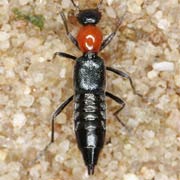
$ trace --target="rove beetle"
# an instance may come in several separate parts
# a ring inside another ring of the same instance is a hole
[[[119,119],[118,114],[124,107],[125,105],[124,101],[118,97],[105,90],[106,82],[106,70],[110,71],[124,78],[128,79],[133,90],[136,95],[142,96],[136,92],[130,76],[123,72],[114,68],[105,66],[103,59],[98,56],[98,53],[106,47],[111,41],[115,35],[118,29],[122,22],[122,18],[120,18],[115,30],[108,36],[103,41],[102,31],[95,25],[100,21],[101,17],[101,12],[98,10],[104,0],[100,0],[100,1],[95,9],[90,9],[80,10],[73,0],[70,0],[79,13],[76,15],[78,21],[82,26],[79,31],[76,38],[69,32],[66,19],[64,14],[62,11],[60,14],[64,24],[67,35],[72,42],[83,54],[81,57],[76,57],[72,55],[66,53],[60,52],[56,52],[54,56],[58,55],[72,60],[75,62],[74,71],[74,95],[70,96],[66,101],[62,103],[52,115],[51,124],[52,128],[51,135],[51,140],[49,144],[45,147],[44,152],[54,141],[54,125],[55,119],[70,102],[74,99],[74,128],[78,146],[82,154],[83,158],[88,170],[88,174],[90,175],[94,174],[94,168],[97,163],[98,158],[100,152],[103,147],[105,139],[106,127],[106,109],[105,96],[109,97],[115,101],[121,106],[114,114],[117,120],[124,126],[126,125]]]

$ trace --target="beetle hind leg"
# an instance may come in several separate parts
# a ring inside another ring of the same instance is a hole
[[[119,112],[125,107],[125,102],[120,98],[114,95],[109,92],[106,92],[106,96],[110,97],[112,99],[117,102],[117,103],[121,105],[121,107],[113,113],[116,118],[123,127],[126,127],[125,123],[118,117]]]
[[[54,126],[56,117],[60,114],[65,107],[73,100],[74,95],[71,96],[59,106],[53,114],[51,120],[51,139],[50,141],[45,147],[42,151],[40,151],[34,160],[29,163],[32,164],[33,164],[42,157],[50,146],[54,141]]]

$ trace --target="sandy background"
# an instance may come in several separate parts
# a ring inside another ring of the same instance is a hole
[[[79,57],[82,53],[76,49],[67,37],[59,13],[63,9],[66,15],[71,32],[75,35],[80,26],[74,17],[75,9],[69,0],[58,1],[36,0],[0,0],[0,6],[0,180],[90,180],[180,180],[180,58],[180,2],[176,0],[167,1],[161,0],[104,0],[102,8],[102,19],[99,24],[105,36],[113,31],[118,17],[122,17],[123,11],[127,12],[123,27],[118,32],[112,43],[101,52],[100,56],[104,58],[107,65],[127,72],[132,78],[138,92],[142,93],[146,100],[134,95],[128,81],[109,72],[107,74],[107,90],[120,97],[126,102],[126,106],[119,116],[127,126],[129,131],[121,126],[112,114],[119,106],[107,97],[107,128],[106,143],[103,149],[96,167],[94,176],[88,177],[86,169],[80,153],[77,147],[73,129],[73,102],[57,117],[55,132],[55,142],[37,162],[29,164],[50,140],[50,118],[53,111],[66,99],[73,94],[72,74],[74,63],[64,58],[58,57],[52,60],[53,54],[58,51],[66,52]],[[41,30],[36,26],[24,19],[18,19],[13,12],[14,7],[26,14],[42,15],[44,19],[44,26]],[[87,2],[79,0],[80,8],[96,7],[98,0],[91,0]]]

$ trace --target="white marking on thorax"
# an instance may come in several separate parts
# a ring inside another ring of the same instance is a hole
[[[90,46],[86,41],[85,45],[88,50],[92,50],[94,46],[92,45]],[[94,36],[90,35],[89,35],[87,36],[86,37],[87,40],[90,39],[93,41],[94,44],[95,40]]]

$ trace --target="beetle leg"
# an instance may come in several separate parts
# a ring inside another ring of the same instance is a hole
[[[106,67],[106,69],[124,78],[128,79],[133,90],[134,94],[139,96],[139,97],[143,98],[143,95],[139,94],[136,90],[134,86],[133,82],[130,76],[127,74],[119,70],[115,69],[111,67]]]
[[[122,24],[125,14],[119,19],[119,20],[114,31],[109,35],[108,34],[107,38],[104,39],[101,46],[100,51],[104,49],[112,40],[116,34],[119,28]]]
[[[69,38],[75,46],[79,49],[78,43],[74,36],[70,33],[68,27],[67,22],[65,16],[63,12],[60,12],[61,17],[63,21],[65,27],[66,33]]]
[[[57,55],[60,56],[71,59],[74,61],[78,58],[74,56],[63,52],[56,52],[55,54],[54,52],[53,60]]]
[[[121,99],[118,97],[114,95],[109,92],[106,91],[105,94],[106,92],[106,96],[110,97],[112,99],[117,102],[117,103],[121,105],[121,106],[118,110],[113,113],[114,115],[121,124],[122,126],[126,127],[126,126],[118,116],[118,113],[124,108],[125,104],[125,102]]]
[[[51,140],[45,147],[37,156],[31,163],[32,164],[36,162],[45,152],[54,141],[54,125],[55,119],[62,111],[73,99],[73,96],[75,95],[73,95],[71,96],[59,106],[53,114],[51,120]]]
[[[73,96],[75,95],[73,95],[71,96],[57,108],[55,112],[53,113],[51,121],[51,139],[50,144],[54,142],[54,123],[55,119],[62,111],[73,99]]]

